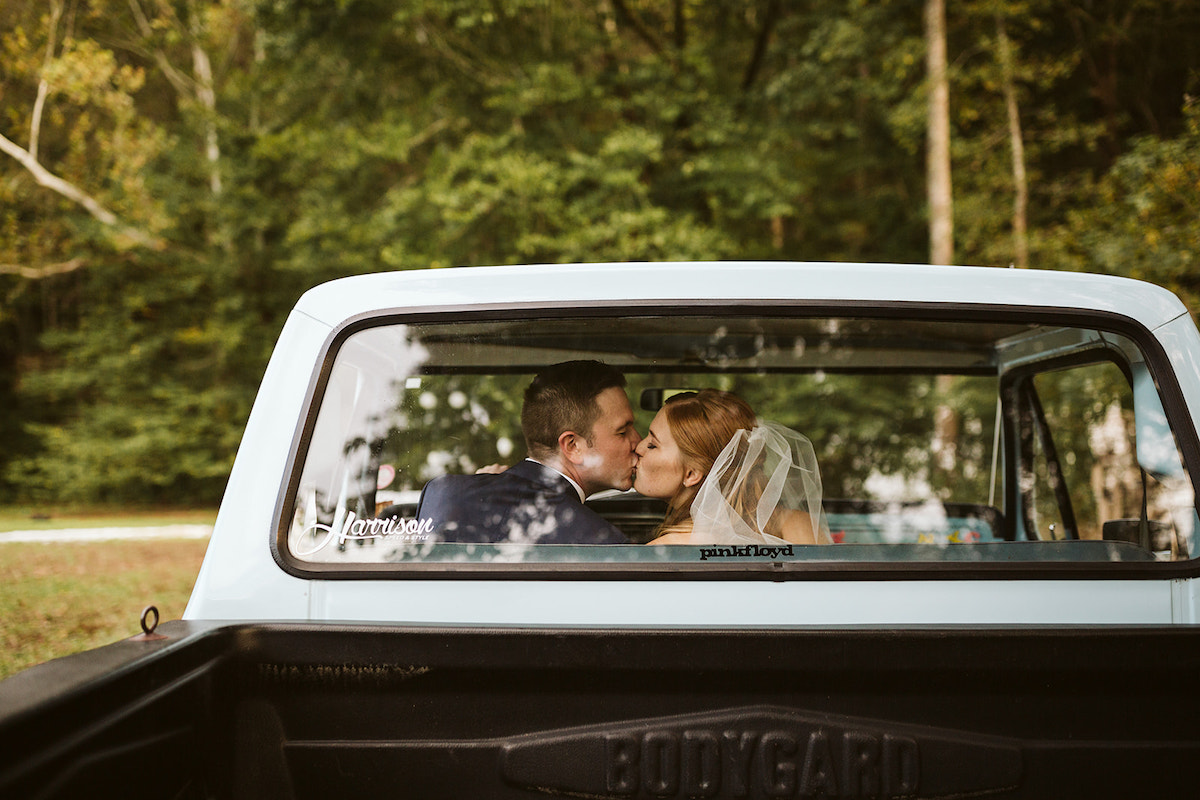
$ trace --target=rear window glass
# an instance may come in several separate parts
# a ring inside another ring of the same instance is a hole
[[[392,570],[454,564],[463,567],[671,565],[691,569],[838,561],[869,563],[1155,562],[1191,559],[1196,513],[1191,481],[1145,357],[1129,337],[1104,330],[1038,324],[829,317],[676,315],[608,316],[596,312],[547,319],[396,322],[359,329],[340,338],[315,395],[316,411],[303,438],[279,533],[279,550],[298,567]]]

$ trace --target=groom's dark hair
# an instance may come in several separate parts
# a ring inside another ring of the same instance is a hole
[[[596,397],[609,387],[625,388],[625,376],[616,368],[595,360],[577,360],[552,365],[540,370],[526,390],[521,415],[521,424],[529,456],[536,458],[544,458],[558,452],[558,438],[565,431],[572,431],[582,436],[591,444],[593,427],[601,412]]]

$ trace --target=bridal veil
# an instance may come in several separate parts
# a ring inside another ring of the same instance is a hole
[[[725,544],[767,543],[776,544],[827,544],[832,542],[821,504],[822,489],[815,451],[809,439],[795,431],[771,421],[760,420],[753,430],[739,430],[718,456],[692,504],[693,534],[700,541]]]

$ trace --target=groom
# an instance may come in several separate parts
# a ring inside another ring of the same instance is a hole
[[[639,438],[621,371],[597,361],[570,361],[543,368],[526,390],[520,419],[527,446],[528,459],[498,474],[446,475],[431,480],[423,490],[416,517],[433,521],[435,538],[449,542],[514,542],[548,544],[628,544],[627,536],[582,503],[587,496],[606,489],[630,489]]]

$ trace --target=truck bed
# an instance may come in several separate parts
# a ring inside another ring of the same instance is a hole
[[[1200,631],[1185,627],[671,630],[417,628],[381,625],[170,622],[159,627],[160,641],[130,640],[30,669],[0,684],[0,797],[256,798],[811,797],[969,797],[1026,798],[1176,797],[1194,794],[1195,780],[1188,767],[1200,753],[1195,675],[1200,674]]]

